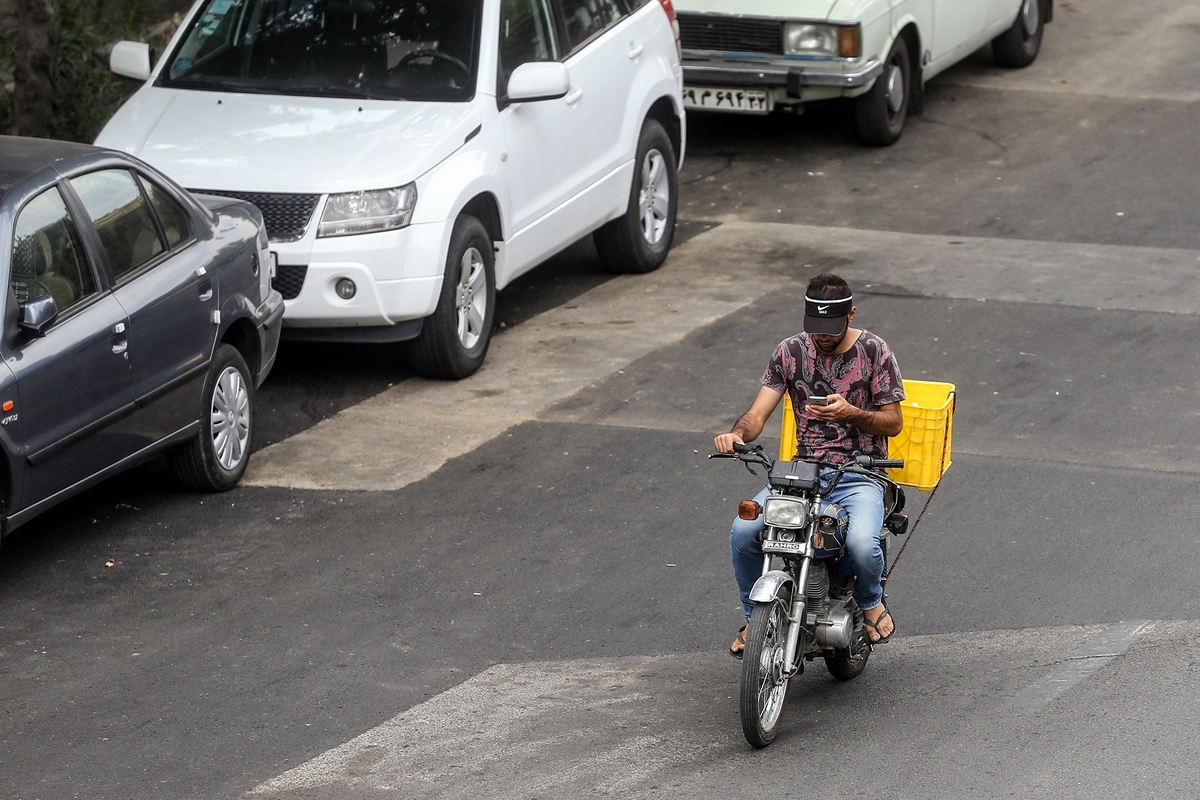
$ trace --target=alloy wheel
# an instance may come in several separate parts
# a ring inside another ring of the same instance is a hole
[[[487,310],[487,279],[483,256],[476,247],[468,247],[463,254],[460,264],[460,273],[456,298],[456,312],[457,334],[462,346],[469,351],[477,345],[484,333],[483,326]]]
[[[650,245],[657,245],[666,233],[667,220],[670,202],[670,188],[665,159],[662,153],[656,149],[650,149],[643,159],[641,170],[642,186],[639,201],[639,214],[643,236]]]

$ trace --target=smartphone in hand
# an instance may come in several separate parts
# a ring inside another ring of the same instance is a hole
[[[828,396],[811,396],[806,399],[805,404],[808,405],[827,405],[829,400]]]

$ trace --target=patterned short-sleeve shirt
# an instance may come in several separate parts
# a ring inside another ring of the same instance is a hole
[[[773,354],[761,381],[762,385],[780,393],[788,392],[796,418],[798,457],[825,464],[839,465],[859,454],[885,459],[888,454],[887,437],[869,434],[850,424],[823,421],[805,412],[805,399],[811,396],[842,395],[851,405],[867,410],[898,402],[905,398],[901,375],[894,356],[884,340],[864,329],[853,347],[841,354],[832,356],[820,355],[808,334],[800,333],[781,342]]]

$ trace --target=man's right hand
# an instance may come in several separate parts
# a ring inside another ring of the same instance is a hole
[[[717,452],[728,454],[734,454],[734,444],[744,444],[742,436],[737,433],[732,432],[719,435],[714,439],[714,446]]]

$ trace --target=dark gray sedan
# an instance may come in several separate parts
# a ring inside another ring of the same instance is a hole
[[[0,503],[4,534],[79,491],[164,450],[175,473],[190,488],[217,492],[234,487],[246,469],[254,420],[254,394],[274,363],[284,305],[279,293],[270,289],[270,261],[261,215],[251,204],[222,198],[193,196],[132,156],[79,144],[0,136],[0,277],[8,286],[0,342]]]

